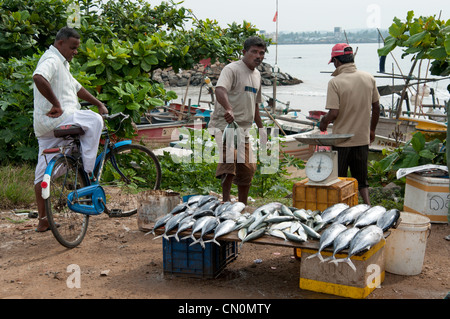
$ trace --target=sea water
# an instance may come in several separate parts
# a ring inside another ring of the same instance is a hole
[[[274,45],[270,46],[264,62],[279,68],[280,72],[288,74],[303,81],[301,84],[290,86],[278,86],[276,90],[277,104],[281,106],[288,104],[290,108],[300,110],[300,116],[308,116],[309,111],[318,110],[325,111],[327,84],[331,78],[331,74],[335,69],[334,64],[328,64],[330,59],[332,44],[309,44],[307,45],[279,45],[277,51]],[[386,78],[380,78],[388,74],[379,74],[379,59],[377,51],[382,45],[376,43],[353,44],[353,49],[356,54],[355,61],[357,68],[374,75],[378,86],[387,85],[403,85],[405,80]],[[390,73],[408,75],[412,66],[411,55],[401,58],[403,53],[402,48],[396,48],[393,52],[393,57],[388,54],[385,65],[385,72]],[[435,90],[436,103],[442,104],[450,99],[450,95],[447,90],[450,79],[427,83],[427,85]],[[199,88],[192,87],[188,88],[167,88],[175,91],[178,95],[178,101],[182,100],[186,93],[191,100],[192,105],[198,104]],[[420,78],[443,78],[432,76],[427,71],[430,66],[427,60],[423,60],[420,70]],[[387,109],[397,102],[397,96],[390,96],[381,97],[381,102]],[[273,96],[273,87],[263,86],[263,92],[264,96]],[[432,104],[432,97],[424,97],[423,104]],[[419,63],[418,62],[413,75],[419,76]],[[205,96],[206,92],[202,92],[202,100],[210,100],[209,96]],[[409,90],[409,96],[416,91],[417,85]]]

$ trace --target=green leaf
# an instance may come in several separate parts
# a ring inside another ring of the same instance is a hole
[[[419,152],[420,157],[421,157],[432,160],[436,157],[435,153],[432,153],[430,150],[426,149]]]
[[[396,39],[390,36],[386,38],[384,47],[379,49],[378,50],[378,55],[381,56],[387,56],[391,51],[395,49],[396,45]]]
[[[428,32],[427,31],[423,31],[419,33],[411,36],[410,36],[408,40],[404,42],[404,45],[407,46],[418,46],[423,39],[427,36]]]
[[[415,151],[418,153],[422,150],[424,149],[426,141],[424,135],[419,132],[415,134],[414,135],[411,141],[411,144]]]
[[[129,110],[136,110],[136,111],[140,109],[140,105],[137,103],[133,102],[128,104],[127,103],[126,108]]]

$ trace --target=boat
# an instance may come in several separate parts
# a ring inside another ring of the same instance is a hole
[[[141,119],[141,123],[136,125],[137,131],[137,137],[134,139],[147,145],[168,145],[170,142],[179,140],[180,136],[180,129],[184,127],[196,129],[202,129],[207,127],[209,122],[210,110],[192,106],[186,106],[184,111],[183,105],[176,103],[172,103],[168,107],[164,106],[159,107],[145,114]]]

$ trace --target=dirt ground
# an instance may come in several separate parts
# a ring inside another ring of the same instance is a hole
[[[182,299],[287,299],[291,300],[308,299],[335,299],[339,297],[299,289],[299,278],[300,260],[294,259],[294,249],[276,246],[269,246],[246,243],[239,250],[238,258],[227,266],[223,272],[215,279],[187,278],[164,274],[163,265],[162,239],[153,240],[153,235],[146,236],[138,229],[137,216],[121,219],[110,219],[105,215],[91,218],[87,235],[79,247],[69,250],[60,245],[49,231],[45,233],[38,233],[34,230],[38,219],[30,219],[26,216],[18,216],[12,211],[2,211],[0,215],[0,298],[29,299]],[[422,274],[415,276],[403,276],[387,273],[381,287],[372,292],[367,299],[443,299],[450,291],[450,242],[444,239],[450,232],[450,227],[446,224],[432,224],[432,230],[427,242],[426,254]],[[75,273],[80,273],[79,282],[74,279]],[[71,268],[73,264],[80,268]]]

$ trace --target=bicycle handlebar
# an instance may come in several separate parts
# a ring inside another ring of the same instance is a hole
[[[111,120],[116,118],[120,116],[124,118],[122,119],[125,120],[129,118],[129,115],[122,113],[124,112],[118,112],[120,113],[110,114],[105,114],[101,115],[103,119],[107,120]],[[91,103],[87,102],[80,102],[81,106],[90,107],[88,106],[93,106]],[[107,107],[106,103],[105,106]]]

